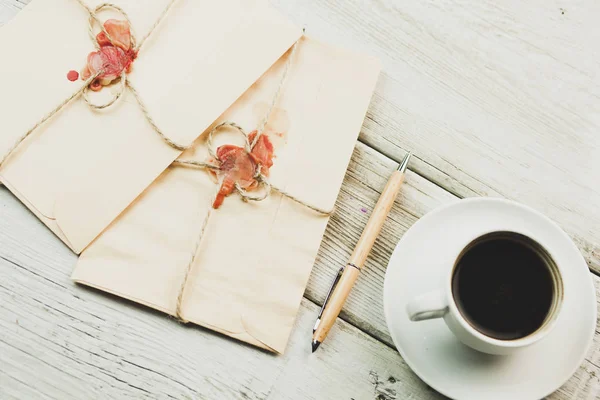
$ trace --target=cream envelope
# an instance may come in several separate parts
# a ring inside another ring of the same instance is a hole
[[[81,98],[75,99],[38,129],[12,153],[0,170],[0,180],[75,252],[79,253],[182,153],[166,144],[151,127],[131,93],[126,91],[123,97],[110,108],[100,111],[91,110]],[[148,112],[166,136],[178,143],[189,145],[295,43],[302,32],[261,0],[230,0],[210,1],[178,0],[144,45],[128,77],[147,106]],[[34,0],[12,21],[0,29],[0,48],[2,52],[0,75],[4,78],[0,98],[0,109],[5,110],[0,120],[0,155],[5,154],[20,136],[81,87],[83,81],[70,82],[65,75],[70,69],[80,70],[94,47],[88,33],[88,14],[76,0]],[[139,39],[147,34],[170,0],[119,0],[115,1],[129,14],[135,36]],[[111,88],[103,88],[98,102],[111,95]],[[109,12],[100,12],[99,18],[115,17]],[[89,7],[95,7],[100,2],[87,0]]]
[[[265,201],[244,203],[235,193],[226,198],[222,207],[212,212],[185,287],[181,318],[281,354],[284,350],[311,270],[329,219],[274,191]],[[265,131],[276,144],[275,164],[271,170],[271,183],[305,202],[324,209],[332,209],[339,191],[379,73],[379,65],[376,60],[336,49],[304,37],[299,43],[283,91]],[[82,253],[73,275],[74,280],[175,315],[177,299],[193,249],[217,186],[206,171],[189,167],[171,166],[95,241]],[[264,115],[280,81],[289,52],[245,93],[218,121],[234,121],[251,132]],[[206,160],[206,132],[196,143],[195,148],[183,154],[182,159]],[[221,143],[242,143],[238,135],[226,134],[214,138]]]

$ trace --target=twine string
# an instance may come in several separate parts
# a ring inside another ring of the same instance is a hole
[[[214,136],[219,132],[225,129],[232,129],[240,133],[244,139],[244,148],[246,152],[250,153],[256,145],[266,126],[279,98],[286,80],[300,40],[298,40],[293,46],[286,62],[282,75],[269,106],[263,118],[259,124],[255,137],[250,144],[249,136],[243,128],[234,122],[230,121],[221,122],[209,131],[206,142],[208,151],[211,157],[220,162],[214,144]],[[273,186],[262,172],[262,165],[258,164],[254,177],[262,189],[262,193],[252,194],[243,188],[237,181],[234,186],[243,201],[262,201],[268,198],[274,190],[283,196],[324,216],[328,216],[334,213],[332,209],[326,210],[306,202],[282,189]],[[185,323],[189,322],[182,315],[182,305],[184,301],[186,287],[211,215],[214,209],[212,205],[217,195],[222,182],[219,181],[208,210],[203,220],[199,234],[194,244],[190,258],[185,270],[176,301],[175,316],[180,322]],[[220,166],[211,163],[191,160],[177,160],[172,164],[180,166],[185,166],[216,171],[220,171]]]
[[[153,33],[168,14],[171,9],[177,0],[171,0],[168,4],[157,19],[153,25],[147,33],[140,41],[136,49],[138,51],[140,50],[147,40]]]
[[[120,78],[120,84],[118,90],[110,100],[103,104],[94,104],[89,97],[90,84],[99,76],[104,72],[100,70],[84,82],[82,86],[71,95],[46,114],[26,132],[20,136],[4,155],[0,159],[0,168],[20,145],[24,141],[34,132],[71,102],[80,96],[82,96],[87,105],[92,109],[97,110],[105,109],[115,104],[122,96],[128,88],[133,94],[143,114],[150,125],[153,129],[162,139],[166,143],[170,146],[180,151],[187,150],[190,146],[177,143],[165,135],[152,118],[145,104],[142,100],[137,91],[132,85],[124,70]],[[76,0],[89,14],[88,32],[91,39],[97,49],[99,48],[94,31],[94,24],[97,23],[106,36],[110,43],[114,45],[114,40],[106,30],[102,22],[99,18],[97,14],[101,11],[109,8],[118,11],[129,24],[131,31],[132,27],[129,17],[126,12],[119,6],[111,3],[103,3],[99,5],[94,9],[90,8],[83,0]],[[136,40],[133,31],[131,33],[131,45],[137,52],[165,18],[172,7],[177,0],[171,0],[159,16],[149,31],[136,48]]]
[[[148,32],[136,47],[136,39],[130,19],[126,12],[120,7],[111,3],[105,3],[101,4],[93,11],[81,0],[75,0],[80,4],[90,13],[89,32],[93,42],[97,45],[96,37],[93,30],[94,20],[98,23],[104,33],[113,46],[114,42],[106,30],[103,24],[96,14],[101,10],[111,8],[119,12],[128,23],[130,27],[131,35],[131,45],[136,54],[141,48],[146,41],[157,29],[177,0],[170,0]],[[88,96],[89,86],[83,92],[86,103],[92,108],[98,110],[112,106],[122,96],[126,89],[130,90],[139,106],[148,123],[164,142],[179,151],[184,151],[191,146],[178,143],[169,138],[158,126],[150,114],[138,91],[134,87],[124,71],[121,76],[119,89],[110,101],[104,104],[96,105],[90,101]]]
[[[97,15],[101,11],[105,9],[113,9],[119,12],[129,24],[131,35],[131,45],[135,50],[135,36],[132,31],[132,25],[128,15],[122,8],[115,4],[111,3],[104,3],[100,4],[93,10],[85,4],[83,0],[75,0],[89,13],[88,33],[92,42],[98,50],[100,47],[96,39],[96,35],[94,32],[94,21],[99,25],[101,30],[106,36],[110,43],[115,47],[115,43],[111,35],[106,30],[102,22]]]
[[[254,148],[263,132],[269,120],[277,102],[279,99],[282,90],[288,75],[293,60],[295,56],[298,45],[300,40],[298,40],[293,45],[288,58],[285,64],[283,73],[270,104],[266,112],[257,129],[257,134],[256,134],[250,147],[250,151]],[[305,29],[303,29],[303,34],[305,33]]]
[[[100,110],[107,108],[111,106],[121,97],[124,92],[127,79],[125,71],[121,74],[119,85],[120,83],[120,88],[107,103],[101,104],[94,104],[90,99],[88,95],[89,91],[89,85],[84,86],[83,94],[83,98],[86,103],[89,107],[93,109]],[[97,76],[102,73],[100,72],[95,75]]]
[[[175,160],[173,164],[184,166],[190,166],[194,167],[201,168],[216,170],[220,170],[220,167],[216,165],[210,163],[192,160]]]
[[[178,293],[176,301],[176,306],[175,315],[177,319],[183,323],[189,322],[182,317],[182,306],[184,298],[185,289],[194,263],[201,243],[205,233],[209,221],[213,211],[212,204],[218,192],[218,188],[216,193],[212,196],[208,211],[205,216],[202,222],[200,231],[193,246],[190,260],[184,274]]]
[[[170,146],[180,151],[187,150],[191,146],[181,144],[174,141],[164,134],[162,130],[158,126],[153,119],[148,111],[146,106],[138,92],[131,83],[130,79],[126,79],[125,83],[127,87],[133,95],[147,121],[156,133],[160,136],[162,140]]]
[[[241,133],[245,141],[244,146],[248,154],[251,150],[250,145],[248,139],[248,135],[243,128],[234,122],[230,121],[224,121],[215,126],[209,133],[207,139],[207,146],[210,156],[217,160],[221,161],[218,156],[214,147],[213,143],[214,135],[218,132],[225,128],[231,128]]]
[[[52,110],[43,117],[26,132],[18,138],[15,142],[3,156],[0,160],[0,165],[1,167],[10,156],[19,146],[19,145],[37,129],[53,116],[63,109],[67,105],[72,101],[82,94],[85,89],[100,73],[100,72],[86,80],[83,87],[81,87]]]

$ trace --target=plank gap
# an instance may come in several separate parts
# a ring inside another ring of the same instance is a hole
[[[465,198],[461,193],[453,189],[449,186],[443,185],[443,184],[427,174],[422,168],[415,166],[413,162],[412,165],[409,163],[408,169],[423,178],[442,189],[460,199]],[[368,147],[376,151],[399,165],[402,160],[391,152],[385,150],[383,146],[379,146],[366,139],[361,136],[358,141]],[[440,173],[446,174],[433,165],[422,159],[417,155],[413,153],[411,160],[426,164]],[[410,150],[404,149],[407,153]]]

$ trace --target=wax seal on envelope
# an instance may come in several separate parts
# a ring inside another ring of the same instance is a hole
[[[157,28],[152,28],[171,1],[155,0],[140,2],[116,0],[115,4],[127,12],[135,37],[144,37],[152,31],[128,76],[156,125],[174,143],[189,145],[205,130],[301,36],[302,30],[290,23],[264,1],[227,0],[216,2],[176,0]],[[120,100],[107,109],[93,109],[80,99],[75,99],[42,124],[15,149],[0,169],[0,179],[26,206],[75,252],[79,253],[142,193],[181,153],[158,136],[130,91],[124,91]],[[0,47],[4,50],[0,71],[3,76],[27,76],[27,79],[7,80],[0,95],[0,107],[8,111],[0,121],[0,154],[6,154],[18,139],[70,96],[85,81],[72,82],[64,78],[67,71],[83,67],[86,55],[96,50],[89,36],[89,13],[78,0],[33,0],[21,13],[0,30]],[[96,13],[101,22],[122,17],[116,12],[106,10]],[[94,101],[110,100],[115,94],[102,90]],[[39,68],[39,60],[44,60],[44,68]]]

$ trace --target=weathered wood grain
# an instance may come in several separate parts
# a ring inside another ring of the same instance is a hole
[[[21,1],[17,0],[2,0],[0,3],[0,26],[2,25],[15,15],[19,10],[27,4],[30,0]]]
[[[383,284],[386,266],[397,242],[407,229],[421,216],[435,206],[458,200],[456,197],[413,172],[408,172],[406,183],[384,227],[384,232],[377,241],[366,266],[353,291],[349,297],[342,315],[343,319],[360,328],[393,347],[392,341],[386,326],[383,311]],[[326,291],[338,268],[349,256],[352,250],[352,243],[356,242],[368,217],[368,213],[362,213],[361,208],[372,209],[385,185],[389,175],[399,164],[363,144],[358,144],[348,171],[337,205],[338,211],[332,218],[325,236],[317,262],[305,293],[306,297],[320,304],[324,298]],[[600,394],[600,321],[597,321],[596,337],[585,361],[573,378],[549,399],[596,399]],[[590,278],[594,280],[597,291],[597,299],[600,299],[600,278],[590,272]],[[355,224],[356,228],[347,229]]]
[[[596,26],[600,16],[600,3],[594,0],[566,2],[560,0],[508,1],[476,0],[372,1],[350,0],[308,1],[272,0],[275,5],[296,22],[306,25],[308,32],[333,43],[369,52],[383,59],[383,71],[361,140],[397,161],[410,149],[416,154],[412,169],[461,197],[478,195],[507,197],[531,205],[553,218],[573,237],[595,272],[600,272],[600,137],[600,53],[597,49],[600,32]]]
[[[285,356],[277,357],[196,327],[185,327],[161,314],[73,285],[67,276],[75,258],[61,247],[52,258],[36,261],[30,259],[27,267],[20,267],[12,258],[15,254],[3,255],[0,264],[0,351],[0,399],[104,399],[139,398],[208,399],[306,399],[339,398],[375,399],[379,390],[388,390],[401,398],[431,393],[424,398],[437,399],[407,368],[395,352],[353,327],[340,321],[333,332],[337,340],[318,354],[311,355],[309,343],[310,331],[317,307],[306,299],[303,303],[289,351]],[[36,234],[45,231],[40,225],[30,229]],[[384,381],[380,386],[373,383],[373,375]],[[387,382],[389,377],[399,381],[396,385]]]
[[[317,309],[337,268],[345,262],[395,162],[365,145],[358,144],[338,201],[336,214],[329,224],[287,353],[282,357],[275,357],[201,329],[184,327],[158,313],[73,284],[68,277],[75,260],[69,251],[5,190],[0,190],[0,380],[0,398],[131,398],[336,399],[442,399],[419,381],[390,346],[391,342],[383,317],[382,286],[385,265],[397,240],[416,219],[434,207],[467,195],[500,193],[486,192],[466,178],[451,173],[444,175],[438,166],[426,164],[426,142],[418,147],[409,132],[420,129],[420,121],[410,109],[398,106],[394,92],[399,86],[389,74],[395,65],[385,58],[388,65],[361,137],[363,141],[398,160],[404,147],[387,130],[398,129],[407,148],[418,149],[415,170],[430,177],[453,194],[411,172],[362,275],[328,341],[313,356],[309,354],[310,331]],[[372,12],[353,0],[343,7],[342,2],[295,2],[282,0],[273,2],[299,22],[306,21],[310,32],[354,48],[375,49],[363,34],[364,25],[348,26],[357,11]],[[585,362],[574,377],[550,399],[596,399],[600,394],[600,333],[597,329],[596,340]],[[26,1],[0,0],[0,24]],[[388,6],[389,1],[370,2],[375,9]],[[367,16],[367,20],[383,39],[379,26]],[[389,27],[391,42],[398,30]],[[397,22],[404,25],[408,19],[401,16]],[[457,152],[458,159],[472,154]],[[377,119],[375,115],[385,115],[387,119]]]

